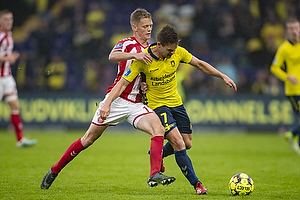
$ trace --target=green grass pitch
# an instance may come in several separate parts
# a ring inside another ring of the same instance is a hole
[[[50,131],[26,130],[24,135],[38,139],[38,143],[35,147],[20,149],[16,147],[14,134],[5,130],[0,130],[0,199],[112,199],[116,200],[149,199],[243,199],[268,199],[272,200],[279,199],[300,199],[300,156],[293,152],[283,137],[276,134],[253,133],[249,134],[206,133],[194,131],[193,140],[193,147],[188,152],[198,176],[208,190],[208,195],[202,196],[197,196],[193,188],[184,177],[176,164],[174,156],[166,157],[164,161],[166,168],[166,175],[175,176],[177,180],[171,185],[151,188],[146,184],[149,173],[149,157],[147,153],[150,143],[150,135],[131,129],[126,131],[115,128],[109,128],[91,147],[85,150],[63,169],[48,191],[40,189],[40,182],[47,171],[55,163],[70,144],[84,134],[84,130],[80,131],[60,131],[56,130]],[[246,197],[231,196],[228,187],[228,182],[233,175],[242,172],[246,173],[254,179],[255,191]]]

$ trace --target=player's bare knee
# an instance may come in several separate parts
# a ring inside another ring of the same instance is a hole
[[[186,143],[185,145],[187,150],[192,148],[192,144],[190,143]]]
[[[179,151],[182,150],[186,148],[183,140],[177,140],[172,143],[172,147],[173,147],[175,151]]]
[[[166,135],[165,134],[165,128],[162,126],[160,126],[159,130],[159,134],[162,136]]]
[[[85,147],[86,148],[93,144],[94,140],[90,138],[83,138],[81,141],[81,142],[84,148]]]
[[[184,142],[185,142],[186,149],[191,149],[192,147],[192,139],[191,135],[183,134],[182,134]]]
[[[155,129],[151,135],[154,136],[164,136],[165,132],[165,130],[163,126],[162,126],[155,128]]]
[[[185,146],[187,150],[192,148],[192,144],[191,140],[186,141],[185,139],[184,143],[185,141]]]

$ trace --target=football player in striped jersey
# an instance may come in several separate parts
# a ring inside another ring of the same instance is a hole
[[[139,74],[132,83],[132,84],[127,87],[118,99],[115,99],[111,108],[111,114],[104,119],[100,115],[100,110],[105,100],[101,102],[88,129],[84,135],[84,136],[72,143],[62,156],[57,163],[52,166],[42,180],[41,185],[41,189],[48,189],[62,169],[82,151],[94,143],[102,134],[108,126],[114,126],[126,119],[133,127],[143,131],[151,135],[150,154],[150,175],[148,179],[148,185],[151,187],[157,186],[158,184],[167,185],[175,181],[175,177],[166,176],[160,172],[162,160],[162,155],[164,136],[164,129],[157,115],[147,106],[141,102],[141,96],[139,89],[140,78]],[[134,36],[129,38],[124,39],[117,43],[113,49],[109,57],[110,60],[118,62],[118,74],[112,86],[108,88],[105,99],[109,97],[112,88],[121,78],[124,72],[135,59],[145,62],[150,61],[151,63],[151,56],[147,55],[147,53],[141,52],[150,45],[147,41],[151,36],[152,27],[153,23],[151,14],[144,9],[137,9],[131,14],[130,21]]]
[[[14,43],[11,30],[13,25],[13,13],[8,10],[2,10],[0,13],[0,100],[4,99],[8,104],[10,108],[11,112],[11,122],[14,126],[16,135],[17,143],[16,143],[18,147],[26,147],[35,145],[38,141],[35,139],[29,139],[23,136],[23,125],[20,114],[20,109],[19,105],[18,94],[15,80],[12,75],[11,71],[11,67],[16,61],[20,57],[19,52],[13,51]]]

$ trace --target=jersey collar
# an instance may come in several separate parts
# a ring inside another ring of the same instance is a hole
[[[292,41],[288,39],[288,41],[291,45],[295,45],[294,44]]]
[[[155,43],[151,44],[148,48],[148,52],[154,59],[159,60],[159,58],[153,54],[152,49],[151,51],[151,47],[158,45],[156,44],[158,43]]]
[[[295,45],[300,44],[298,43],[294,43],[289,39],[286,40],[290,43],[290,44],[294,46]]]

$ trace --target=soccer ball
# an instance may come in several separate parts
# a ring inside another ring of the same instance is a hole
[[[254,183],[250,176],[244,173],[238,173],[231,178],[229,182],[229,189],[233,195],[249,195],[252,191],[253,193],[254,187]]]

